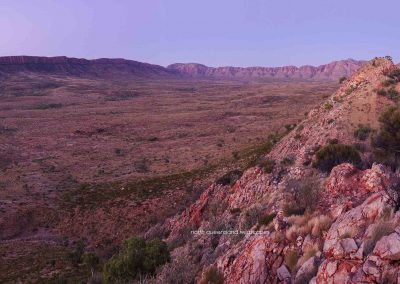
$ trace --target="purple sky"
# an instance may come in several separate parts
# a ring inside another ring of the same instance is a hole
[[[212,66],[232,65],[237,66],[273,66],[310,64],[315,65],[327,63],[334,60],[347,58],[368,59],[378,56],[391,55],[397,63],[400,59],[400,26],[399,22],[400,0],[291,0],[117,0],[111,1],[91,0],[0,0],[0,56],[15,55],[32,55],[49,56],[64,55],[72,57],[94,58],[105,57],[130,59],[163,65],[167,65],[176,62],[197,62]]]

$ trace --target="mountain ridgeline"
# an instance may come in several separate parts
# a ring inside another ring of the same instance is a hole
[[[365,61],[357,61],[352,59],[337,61],[328,64],[315,67],[309,65],[298,67],[294,66],[274,67],[219,67],[215,68],[195,63],[175,63],[167,67],[130,60],[122,59],[110,59],[104,58],[91,60],[65,57],[66,56],[52,57],[22,56],[9,56],[7,57],[0,57],[0,75],[6,75],[24,72],[85,77],[114,78],[163,78],[167,79],[194,78],[237,79],[290,79],[321,80],[335,80],[344,76],[348,77],[363,65]]]

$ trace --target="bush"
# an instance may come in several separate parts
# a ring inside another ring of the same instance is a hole
[[[330,172],[333,167],[342,163],[351,163],[357,166],[361,166],[362,162],[361,158],[358,151],[353,146],[341,144],[328,144],[323,147],[317,151],[316,156],[316,160],[314,166],[319,169],[326,172]]]
[[[339,78],[339,83],[341,84],[348,79],[346,78],[348,77],[343,76]]]
[[[385,89],[379,89],[377,92],[378,95],[383,96],[384,96],[390,99],[395,100],[399,97],[399,92],[393,87],[392,87],[386,91]]]
[[[142,238],[138,237],[132,237],[124,242],[122,250],[119,254],[115,255],[108,261],[106,263],[104,267],[104,277],[105,283],[127,282],[135,279],[140,275],[154,275],[156,268],[169,261],[170,261],[170,255],[168,249],[167,244],[159,239],[155,239],[147,242]]]
[[[377,91],[377,95],[382,96],[386,96],[387,94],[385,89],[380,89],[378,90]]]
[[[94,273],[99,263],[99,257],[94,253],[85,253],[83,257],[83,261],[87,267],[91,272],[92,278],[94,275]]]
[[[287,213],[292,213],[287,215],[293,215],[293,209],[294,210],[299,212],[301,208],[301,214],[295,214],[298,215],[302,215],[306,209],[313,211],[318,203],[319,201],[320,183],[316,177],[312,176],[307,176],[300,180],[290,179],[287,184],[287,189],[293,194],[294,200],[294,204],[290,206],[286,209]]]
[[[301,215],[305,214],[306,208],[302,207],[297,206],[299,205],[291,204],[286,204],[283,209],[283,212],[284,216]]]
[[[373,137],[372,141],[372,145],[374,148],[374,159],[378,162],[383,163],[395,169],[396,169],[399,164],[400,160],[400,111],[399,107],[389,107],[381,116],[379,120],[381,125],[379,130],[375,137]]]
[[[269,225],[276,216],[276,214],[274,213],[270,214],[265,215],[259,219],[258,223],[265,226]]]
[[[384,81],[383,84],[385,87],[388,87],[397,83],[397,81],[393,79],[388,79]]]
[[[236,181],[240,179],[243,173],[242,171],[238,170],[234,170],[225,174],[221,177],[216,180],[216,183],[220,185],[226,186],[227,185],[233,185]]]
[[[397,69],[394,69],[388,72],[386,75],[387,76],[392,79],[398,81],[400,81],[400,69],[396,68]]]
[[[271,173],[273,170],[276,164],[277,163],[273,160],[264,158],[264,159],[261,160],[258,165],[261,169],[262,168],[265,173]]]
[[[373,250],[376,244],[381,238],[390,234],[394,231],[392,224],[385,222],[381,223],[379,223],[375,225],[372,232],[371,237],[366,243],[364,247],[364,255],[366,255],[370,254]]]
[[[324,104],[324,108],[327,110],[331,110],[333,107],[332,103],[328,102]]]
[[[293,272],[295,271],[298,260],[298,254],[296,250],[289,250],[285,255],[284,259],[285,261],[286,266],[290,269],[291,272]]]
[[[284,166],[290,166],[294,163],[293,159],[289,157],[285,157],[281,162],[281,165]]]
[[[363,141],[367,139],[369,135],[372,130],[370,126],[368,125],[359,124],[357,129],[354,132],[354,137],[360,140],[364,140]]]
[[[224,277],[222,273],[215,267],[213,266],[206,270],[202,278],[199,282],[199,284],[223,284],[224,282]]]
[[[396,89],[392,87],[393,88],[390,88],[387,92],[387,97],[390,99],[394,100],[398,98],[399,97],[399,93]]]

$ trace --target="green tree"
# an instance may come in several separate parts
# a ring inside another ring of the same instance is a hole
[[[147,242],[142,237],[132,237],[124,242],[123,248],[119,254],[115,255],[108,261],[106,263],[104,267],[104,279],[106,283],[114,283],[119,281],[123,282],[132,280],[136,278],[140,275],[153,275],[155,272],[157,267],[169,261],[170,261],[170,254],[166,243],[158,239]]]

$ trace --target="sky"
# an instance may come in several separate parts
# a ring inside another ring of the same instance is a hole
[[[204,0],[115,0],[111,1],[97,0],[0,0],[0,56],[21,55],[50,56],[65,56],[91,59],[98,58],[123,58],[152,63],[165,66],[177,62],[196,62],[211,66],[253,66],[318,65],[349,58],[360,59],[370,59],[376,56],[391,55],[396,63],[400,61],[400,29],[398,13],[400,9],[400,0]]]

